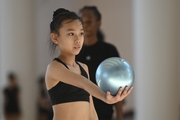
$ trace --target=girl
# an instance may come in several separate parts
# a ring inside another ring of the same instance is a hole
[[[88,68],[85,64],[75,61],[75,57],[80,51],[82,47],[84,40],[84,32],[82,23],[80,18],[74,13],[62,8],[55,10],[52,21],[50,25],[51,34],[50,35],[52,42],[51,44],[52,50],[55,50],[57,45],[60,52],[59,56],[52,61],[47,67],[46,76],[45,75],[46,85],[53,106],[53,110],[54,114],[53,120],[98,120],[96,112],[94,108],[92,97],[93,96],[109,104],[113,104],[124,99],[132,90],[132,86],[130,89],[126,88],[123,93],[121,87],[116,96],[112,96],[109,92],[105,93],[96,85],[89,80]]]

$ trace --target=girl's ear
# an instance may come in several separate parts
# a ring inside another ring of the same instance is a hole
[[[54,33],[52,33],[50,34],[51,40],[54,42],[52,43],[58,44],[59,43],[58,39],[58,35]]]

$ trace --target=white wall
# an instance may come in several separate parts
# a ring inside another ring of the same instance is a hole
[[[1,57],[0,64],[1,68],[0,75],[0,86],[1,84],[0,94],[2,97],[2,86],[4,89],[4,86],[7,82],[7,74],[12,71],[17,75],[18,84],[20,88],[20,101],[22,113],[22,119],[28,120],[28,118],[35,119],[36,109],[36,100],[37,96],[36,95],[37,91],[36,72],[36,61],[35,54],[34,54],[36,50],[35,41],[34,31],[35,27],[34,22],[35,17],[34,15],[35,11],[34,6],[34,0],[30,0],[22,1],[20,0],[16,1],[12,1],[2,0],[0,3],[1,12],[0,21],[0,30],[1,34],[0,41],[0,52]],[[1,98],[0,102],[2,103],[2,99]]]
[[[135,92],[136,120],[177,120],[179,119],[178,88],[179,70],[178,72],[179,62],[178,57],[179,45],[179,32],[178,27],[179,23],[178,18],[179,11],[178,10],[179,5],[177,0],[165,1],[159,0],[155,1],[151,0],[134,0],[134,11],[133,9],[134,17],[134,44],[135,47],[134,52],[135,56],[134,58],[135,64],[136,78],[138,79],[135,85]]]

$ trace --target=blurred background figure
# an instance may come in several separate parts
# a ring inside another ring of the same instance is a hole
[[[101,19],[101,14],[97,8],[96,6],[84,6],[81,10],[80,8],[79,14],[82,19],[84,27],[85,34],[85,38],[84,45],[80,53],[76,56],[76,60],[81,62],[87,64],[89,68],[90,78],[91,81],[96,84],[95,73],[98,66],[102,61],[110,57],[120,57],[120,56],[115,46],[111,44],[104,41],[104,36],[102,32],[100,31]],[[99,120],[112,120],[114,111],[113,110],[113,105],[110,105],[105,103],[98,99],[94,98],[93,97],[94,103],[94,105],[98,115]],[[115,106],[116,114],[116,120],[122,120],[122,102],[119,102],[114,105]]]
[[[5,120],[20,120],[21,115],[20,104],[20,91],[19,87],[17,83],[17,75],[16,77],[15,73],[9,73],[7,77],[8,79],[8,84],[4,89],[3,93],[4,97],[4,116]]]
[[[47,90],[45,88],[45,80],[44,76],[41,76],[38,81],[39,87],[38,86],[39,91],[38,100],[38,106],[37,104],[38,108],[38,116],[37,120],[52,120],[53,115],[51,114],[53,114],[51,106],[51,102],[47,93]]]

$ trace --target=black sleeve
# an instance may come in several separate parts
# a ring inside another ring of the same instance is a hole
[[[119,54],[115,46],[111,44],[110,45],[109,43],[105,45],[108,47],[105,47],[109,49],[106,49],[107,53],[109,57],[120,57],[120,52]]]

